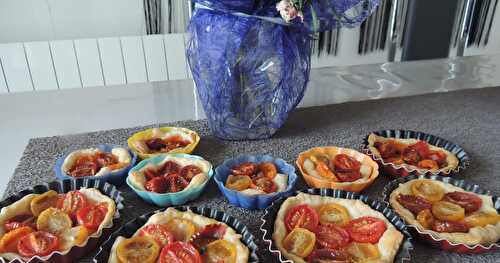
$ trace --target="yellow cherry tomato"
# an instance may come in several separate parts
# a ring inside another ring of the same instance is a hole
[[[370,243],[363,243],[351,242],[346,249],[347,253],[351,256],[351,261],[356,263],[360,263],[369,262],[379,259],[381,255],[378,249],[378,247]]]
[[[430,209],[424,209],[417,214],[417,220],[425,229],[429,229],[434,221],[434,217]]]
[[[31,200],[30,207],[32,213],[35,217],[39,216],[40,213],[47,209],[51,207],[55,207],[58,199],[59,197],[58,193],[55,191],[51,190],[46,192],[35,197]]]
[[[160,246],[153,239],[146,236],[137,236],[129,239],[125,239],[119,243],[116,250],[117,252],[117,256],[120,262],[135,263],[154,263],[159,255],[160,251]]]
[[[192,236],[196,231],[196,228],[192,221],[185,219],[177,218],[173,218],[165,225],[170,232],[174,235],[176,241],[179,241],[188,242]]]
[[[466,217],[465,218],[464,220],[469,227],[474,227],[478,226],[483,227],[487,225],[493,224],[497,224],[500,220],[500,216],[496,213],[478,212]]]
[[[81,225],[68,229],[67,229],[61,233],[59,241],[60,243],[60,250],[63,251],[69,250],[70,248],[74,246],[81,245],[86,241],[89,235],[89,232],[87,228]]]
[[[432,213],[436,218],[440,220],[453,221],[458,221],[464,219],[465,215],[465,209],[460,206],[450,202],[444,201],[438,201],[432,205]]]
[[[319,210],[319,219],[320,223],[324,225],[329,224],[334,224],[342,227],[346,225],[350,221],[350,217],[349,213],[345,207],[341,205],[332,203],[330,204],[326,204],[321,206]]]
[[[237,191],[241,191],[246,189],[250,187],[252,183],[252,181],[250,177],[245,175],[229,175],[227,179],[225,184],[226,188],[228,188]]]
[[[3,252],[8,252],[17,253],[17,245],[20,239],[25,236],[35,231],[31,227],[25,226],[13,230],[3,235],[1,239],[0,240],[0,252],[5,253]]]
[[[414,195],[421,197],[429,201],[430,202],[436,202],[442,199],[445,193],[443,188],[435,182],[431,180],[423,179],[421,180],[417,180],[411,184],[411,189]]]
[[[316,237],[314,233],[306,229],[302,228],[294,228],[285,238],[283,241],[283,245],[286,250],[291,253],[303,258],[307,257],[313,250],[314,246],[316,242]]]
[[[64,231],[72,227],[72,221],[68,214],[59,209],[55,208],[48,208],[41,213],[37,219],[37,229],[39,230],[48,232],[56,235],[60,235]]]
[[[203,256],[203,262],[208,263],[215,263],[219,262],[230,263],[236,263],[236,246],[232,243],[228,241],[224,240],[216,240],[216,241],[209,243],[206,248],[205,252]]]

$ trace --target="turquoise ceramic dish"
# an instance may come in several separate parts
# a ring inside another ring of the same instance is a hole
[[[141,198],[147,202],[161,207],[165,207],[175,205],[182,205],[189,201],[193,200],[199,197],[205,187],[212,177],[214,172],[210,163],[210,169],[207,175],[208,179],[200,185],[191,189],[178,192],[174,193],[156,193],[138,189],[132,185],[130,181],[130,177],[131,173],[140,170],[147,165],[150,164],[156,165],[163,161],[165,157],[170,156],[193,159],[206,160],[199,156],[186,154],[165,154],[144,160],[140,162],[130,170],[127,177],[126,182],[130,188],[136,192]]]

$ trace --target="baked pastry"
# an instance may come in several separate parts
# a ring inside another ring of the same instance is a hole
[[[232,167],[231,170],[231,174],[226,178],[225,187],[229,189],[241,192],[242,194],[251,195],[257,195],[268,194],[286,191],[288,184],[288,176],[279,172],[275,164],[271,162],[260,162],[262,163],[245,162]]]
[[[134,150],[136,150],[139,155],[149,155],[149,156],[157,154],[177,152],[182,149],[197,143],[199,139],[198,135],[194,132],[187,129],[174,127],[164,127],[162,128],[152,128],[136,134],[129,139],[129,146]]]
[[[399,214],[407,223],[415,227],[421,232],[427,233],[431,235],[436,239],[444,239],[456,244],[477,245],[488,245],[497,242],[500,238],[500,217],[493,205],[492,197],[487,195],[481,195],[466,191],[459,187],[439,181],[427,179],[415,179],[399,185],[390,195],[389,201],[395,212]]]
[[[380,212],[374,210],[359,200],[345,199],[300,193],[296,196],[290,197],[283,202],[276,216],[272,238],[274,242],[285,258],[292,260],[297,263],[304,262],[321,262],[331,260],[338,262],[393,262],[404,237]]]
[[[16,258],[27,261],[36,256],[41,257],[48,256],[57,251],[61,254],[66,254],[73,246],[84,246],[89,238],[100,236],[103,229],[111,226],[116,207],[114,201],[93,188],[83,188],[60,195],[52,189],[42,194],[30,194],[2,209],[0,213],[0,257],[12,260]]]
[[[115,147],[109,152],[105,152],[95,148],[77,150],[71,153],[65,158],[61,167],[63,174],[74,177],[97,176],[104,176],[113,172],[117,172],[122,170],[129,166],[131,163],[132,158],[127,149],[119,147]]]
[[[303,175],[305,180],[309,186],[317,188],[331,188],[358,192],[366,188],[375,180],[378,175],[378,165],[368,156],[357,151],[351,149],[335,147],[317,147],[301,153],[297,159],[296,163]]]
[[[211,169],[211,164],[207,161],[201,159],[181,157],[172,155],[165,155],[162,161],[156,164],[150,163],[140,169],[131,171],[129,177],[129,181],[137,190],[148,191],[158,193],[174,193],[189,190],[205,183],[209,178],[208,174]]]
[[[125,262],[139,262],[143,263],[162,262],[215,262],[238,263],[247,262],[249,258],[249,249],[240,240],[242,236],[230,227],[223,223],[210,218],[199,215],[188,210],[185,212],[179,211],[174,208],[168,208],[163,212],[159,212],[150,217],[146,224],[136,231],[134,235],[130,238],[118,237],[113,244],[108,262],[112,263]]]
[[[416,171],[420,174],[424,174],[428,172],[435,174],[439,173],[448,174],[458,167],[459,161],[457,157],[452,153],[443,148],[432,145],[424,141],[411,138],[401,139],[403,138],[387,138],[371,133],[368,137],[368,148],[374,156],[376,160],[380,161],[384,164],[391,164],[398,168],[402,167],[409,171]]]

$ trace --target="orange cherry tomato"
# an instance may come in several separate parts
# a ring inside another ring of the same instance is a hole
[[[374,244],[377,243],[387,228],[387,227],[384,221],[378,218],[367,216],[363,216],[365,217],[360,217],[350,221],[349,225],[347,227],[347,231],[353,241],[363,243],[370,243]]]
[[[277,185],[269,178],[264,176],[254,179],[254,181],[253,181],[255,186],[252,188],[255,188],[265,192],[266,193],[272,193],[277,191]]]
[[[192,245],[188,243],[184,242],[177,241],[170,244],[164,247],[161,252],[159,259],[159,263],[173,263],[171,262],[180,263],[202,263],[202,259],[200,254],[196,248]]]
[[[0,251],[1,253],[8,252],[17,253],[17,246],[20,239],[24,237],[24,236],[33,232],[32,228],[27,226],[23,226],[15,229],[5,234],[4,234],[0,240]]]
[[[447,154],[441,151],[435,151],[429,150],[429,151],[425,157],[427,159],[435,161],[439,166],[440,167],[448,166],[447,165]]]
[[[469,229],[468,225],[464,222],[460,221],[457,221],[435,220],[431,226],[432,230],[433,230],[437,232],[444,232],[448,233],[457,232],[466,233],[470,230]]]
[[[86,206],[87,206],[88,202],[86,198],[81,192],[77,191],[71,191],[67,193],[63,195],[63,197],[59,199],[56,205],[57,208],[62,210],[68,214],[69,214],[72,219],[75,220],[76,218],[76,214],[78,210]]]
[[[57,192],[53,190],[50,190],[42,194],[38,195],[32,199],[30,205],[30,209],[33,215],[37,216],[45,210],[52,207],[55,207],[59,197]]]
[[[242,163],[233,167],[232,168],[232,174],[237,175],[245,175],[250,176],[254,175],[257,171],[258,168],[256,164],[248,162],[244,162],[246,163]]]
[[[346,154],[337,154],[334,158],[333,163],[334,161],[335,171],[338,172],[346,172],[359,171],[360,167],[361,167],[361,163],[352,157]]]
[[[312,263],[351,263],[349,254],[343,250],[337,250],[325,248],[321,248],[323,249],[315,249],[307,258],[307,262]]]
[[[263,175],[272,180],[277,174],[278,172],[276,166],[271,162],[263,162],[258,165],[258,170],[263,173]]]
[[[289,252],[303,258],[308,256],[313,251],[316,241],[316,237],[314,233],[308,230],[303,228],[297,227],[292,230],[285,238],[283,241],[283,247]]]
[[[464,219],[465,215],[465,209],[460,206],[456,204],[446,201],[438,201],[432,205],[432,212],[435,217],[440,220],[447,221],[458,221]]]
[[[422,160],[417,163],[417,167],[424,169],[434,170],[438,170],[439,168],[439,166],[437,162],[433,160],[425,159],[423,160]]]
[[[380,258],[381,256],[380,252],[377,246],[370,243],[361,243],[353,242],[349,244],[349,245],[346,249],[346,251],[350,256],[351,261],[349,262],[356,263],[373,262],[377,262],[376,260]]]
[[[59,246],[59,241],[58,237],[50,233],[42,231],[36,231],[38,232],[33,232],[26,235],[22,237],[19,241],[17,245],[17,249],[20,255],[25,257],[42,256],[46,256],[53,252],[57,250]]]
[[[336,249],[344,247],[349,243],[350,238],[348,232],[342,228],[335,225],[319,225],[315,233],[316,235],[316,240],[319,245],[324,248]]]
[[[336,175],[329,169],[328,165],[323,162],[317,162],[316,165],[316,170],[320,176],[324,177],[325,178],[330,179],[334,181],[338,181],[338,179]]]
[[[229,175],[227,179],[225,184],[226,188],[228,188],[236,191],[240,191],[244,190],[248,188],[252,185],[252,181],[250,177],[245,175]]]
[[[236,249],[236,245],[226,240],[217,240],[207,245],[205,252],[203,255],[203,263],[219,263],[221,262],[226,263],[236,263],[237,253]]]
[[[9,219],[4,222],[4,228],[6,232],[8,232],[18,228],[27,226],[32,228],[36,228],[36,218],[31,215],[17,215]]]
[[[500,216],[496,213],[486,212],[478,212],[466,217],[465,218],[464,220],[466,224],[470,227],[474,227],[478,226],[483,227],[487,225],[493,224],[497,224],[500,220]]]
[[[416,215],[421,211],[427,209],[431,209],[432,205],[430,202],[423,198],[415,195],[407,195],[402,194],[398,195],[397,200],[402,206],[409,210],[415,215]]]
[[[304,205],[299,205],[294,207],[288,211],[285,217],[285,225],[287,230],[290,231],[296,228],[304,228],[314,233],[319,223],[319,217],[317,212],[311,207],[306,204],[302,204]]]
[[[465,213],[469,214],[474,212],[478,210],[482,205],[482,199],[478,196],[476,194],[465,192],[460,192],[456,191],[454,192],[450,192],[445,194],[443,200],[446,201],[456,204],[464,208],[465,212]]]
[[[194,165],[187,165],[182,168],[180,172],[180,176],[187,180],[189,182],[195,176],[203,172],[202,171],[199,167],[198,167]]]
[[[432,203],[438,201],[442,199],[444,195],[444,189],[438,184],[435,181],[427,179],[421,179],[419,180],[415,180],[411,185],[411,189],[413,194],[417,196],[421,197]]]
[[[174,236],[168,229],[165,225],[157,224],[151,224],[146,226],[139,231],[139,236],[148,236],[157,242],[160,247],[163,247],[173,242],[174,242]]]
[[[84,226],[91,232],[95,232],[99,227],[105,218],[108,210],[107,203],[101,203],[96,205],[90,205],[80,209],[77,213],[77,220],[79,224]]]
[[[424,209],[418,213],[416,218],[417,220],[422,226],[423,227],[427,229],[431,228],[432,225],[434,221],[434,217],[430,209]]]

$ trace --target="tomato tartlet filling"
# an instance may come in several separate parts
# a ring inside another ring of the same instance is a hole
[[[283,191],[287,188],[287,184],[288,176],[280,173],[279,173],[278,169],[274,163],[270,162],[254,163],[250,162],[246,162],[233,166],[231,169],[231,173],[226,180],[225,185],[226,188],[237,191],[241,191],[247,194],[268,194]]]
[[[172,193],[179,192],[183,190],[188,187],[194,177],[199,174],[203,172],[201,168],[195,165],[187,165],[183,166],[173,161],[166,161],[163,165],[155,167],[150,167],[143,170],[143,173],[146,180],[144,187],[147,191],[158,193]]]
[[[405,164],[412,165],[422,169],[437,170],[444,168],[448,166],[447,155],[445,152],[438,150],[431,150],[427,142],[423,141],[419,141],[413,144],[409,145],[401,143],[396,140],[391,139],[384,142],[375,142],[374,146],[379,152],[384,162],[396,164],[396,165]]]
[[[334,155],[333,157],[327,154],[317,154],[311,156],[304,161],[304,169],[311,175],[315,175],[336,182],[353,182],[364,177],[369,177],[372,171],[371,167],[362,163],[351,156],[342,153]]]

